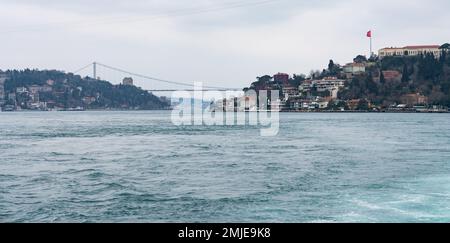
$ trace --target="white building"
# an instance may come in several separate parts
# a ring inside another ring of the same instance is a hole
[[[338,79],[335,77],[328,77],[321,80],[305,80],[299,87],[300,94],[301,93],[310,92],[315,87],[318,92],[322,92],[329,91],[332,98],[335,99],[338,97],[338,93],[341,88],[345,87],[345,84],[346,80]]]
[[[319,109],[326,109],[328,107],[329,103],[328,101],[320,101],[322,102],[318,102]]]
[[[363,63],[349,63],[343,67],[344,72],[347,74],[358,74],[365,73],[366,69],[365,64]]]
[[[7,78],[6,75],[0,74],[0,105],[3,105],[5,102],[5,95],[4,84]]]
[[[409,46],[398,48],[400,47],[394,47],[384,48],[379,50],[379,57],[381,58],[389,56],[411,56],[424,55],[430,53],[434,55],[436,57],[440,57],[442,50],[441,50],[439,45],[421,45],[419,46]]]
[[[37,85],[33,85],[28,88],[30,92],[30,93],[35,94],[41,92],[52,92],[53,88],[51,86],[45,85],[41,86]],[[19,93],[22,93],[20,92],[19,92],[19,87],[17,91]],[[20,90],[20,91],[24,91],[22,90]]]
[[[291,97],[295,97],[299,96],[299,89],[295,87],[291,86],[286,86],[282,88],[282,91],[284,95],[285,100],[287,100]]]
[[[270,101],[270,111],[282,111],[282,109],[286,106],[285,102],[279,99],[278,100],[272,101]]]
[[[309,92],[313,86],[313,84],[311,80],[307,80],[303,81],[301,85],[299,87],[299,91],[302,92]]]
[[[257,109],[257,98],[252,96],[243,96],[238,99],[238,111],[256,111]]]
[[[17,87],[16,89],[16,93],[20,93],[19,94],[28,92],[27,88],[25,87]]]
[[[313,82],[313,86],[316,87],[317,91],[320,92],[328,91],[332,92],[334,90],[339,90],[339,89],[344,87],[345,85],[345,80],[334,78],[336,77],[329,77],[321,80],[314,80]]]

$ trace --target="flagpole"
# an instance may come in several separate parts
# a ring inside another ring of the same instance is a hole
[[[372,40],[373,42],[372,37],[373,35],[372,30],[369,30],[367,33],[367,37],[370,38],[370,54],[369,54],[371,58],[373,55],[373,48],[372,43],[373,45]]]

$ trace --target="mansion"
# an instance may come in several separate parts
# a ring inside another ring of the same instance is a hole
[[[442,51],[439,45],[423,45],[419,46],[408,46],[400,48],[396,47],[382,48],[384,49],[379,50],[379,57],[381,58],[389,56],[416,56],[418,55],[431,53],[432,54],[436,57],[440,56]]]

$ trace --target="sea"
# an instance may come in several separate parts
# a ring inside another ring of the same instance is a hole
[[[85,111],[81,112],[0,112],[0,222],[198,222],[221,223],[252,222],[302,223],[343,222],[450,222],[450,114],[344,113],[280,113],[280,132],[274,137],[261,137],[259,126],[176,126],[171,123],[171,111]]]

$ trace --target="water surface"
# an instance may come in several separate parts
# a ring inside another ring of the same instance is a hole
[[[281,114],[280,134],[275,137],[260,137],[258,127],[176,127],[170,123],[170,112],[54,112],[0,113],[0,222],[450,222],[450,114],[384,114],[380,113],[348,114],[294,113]]]

